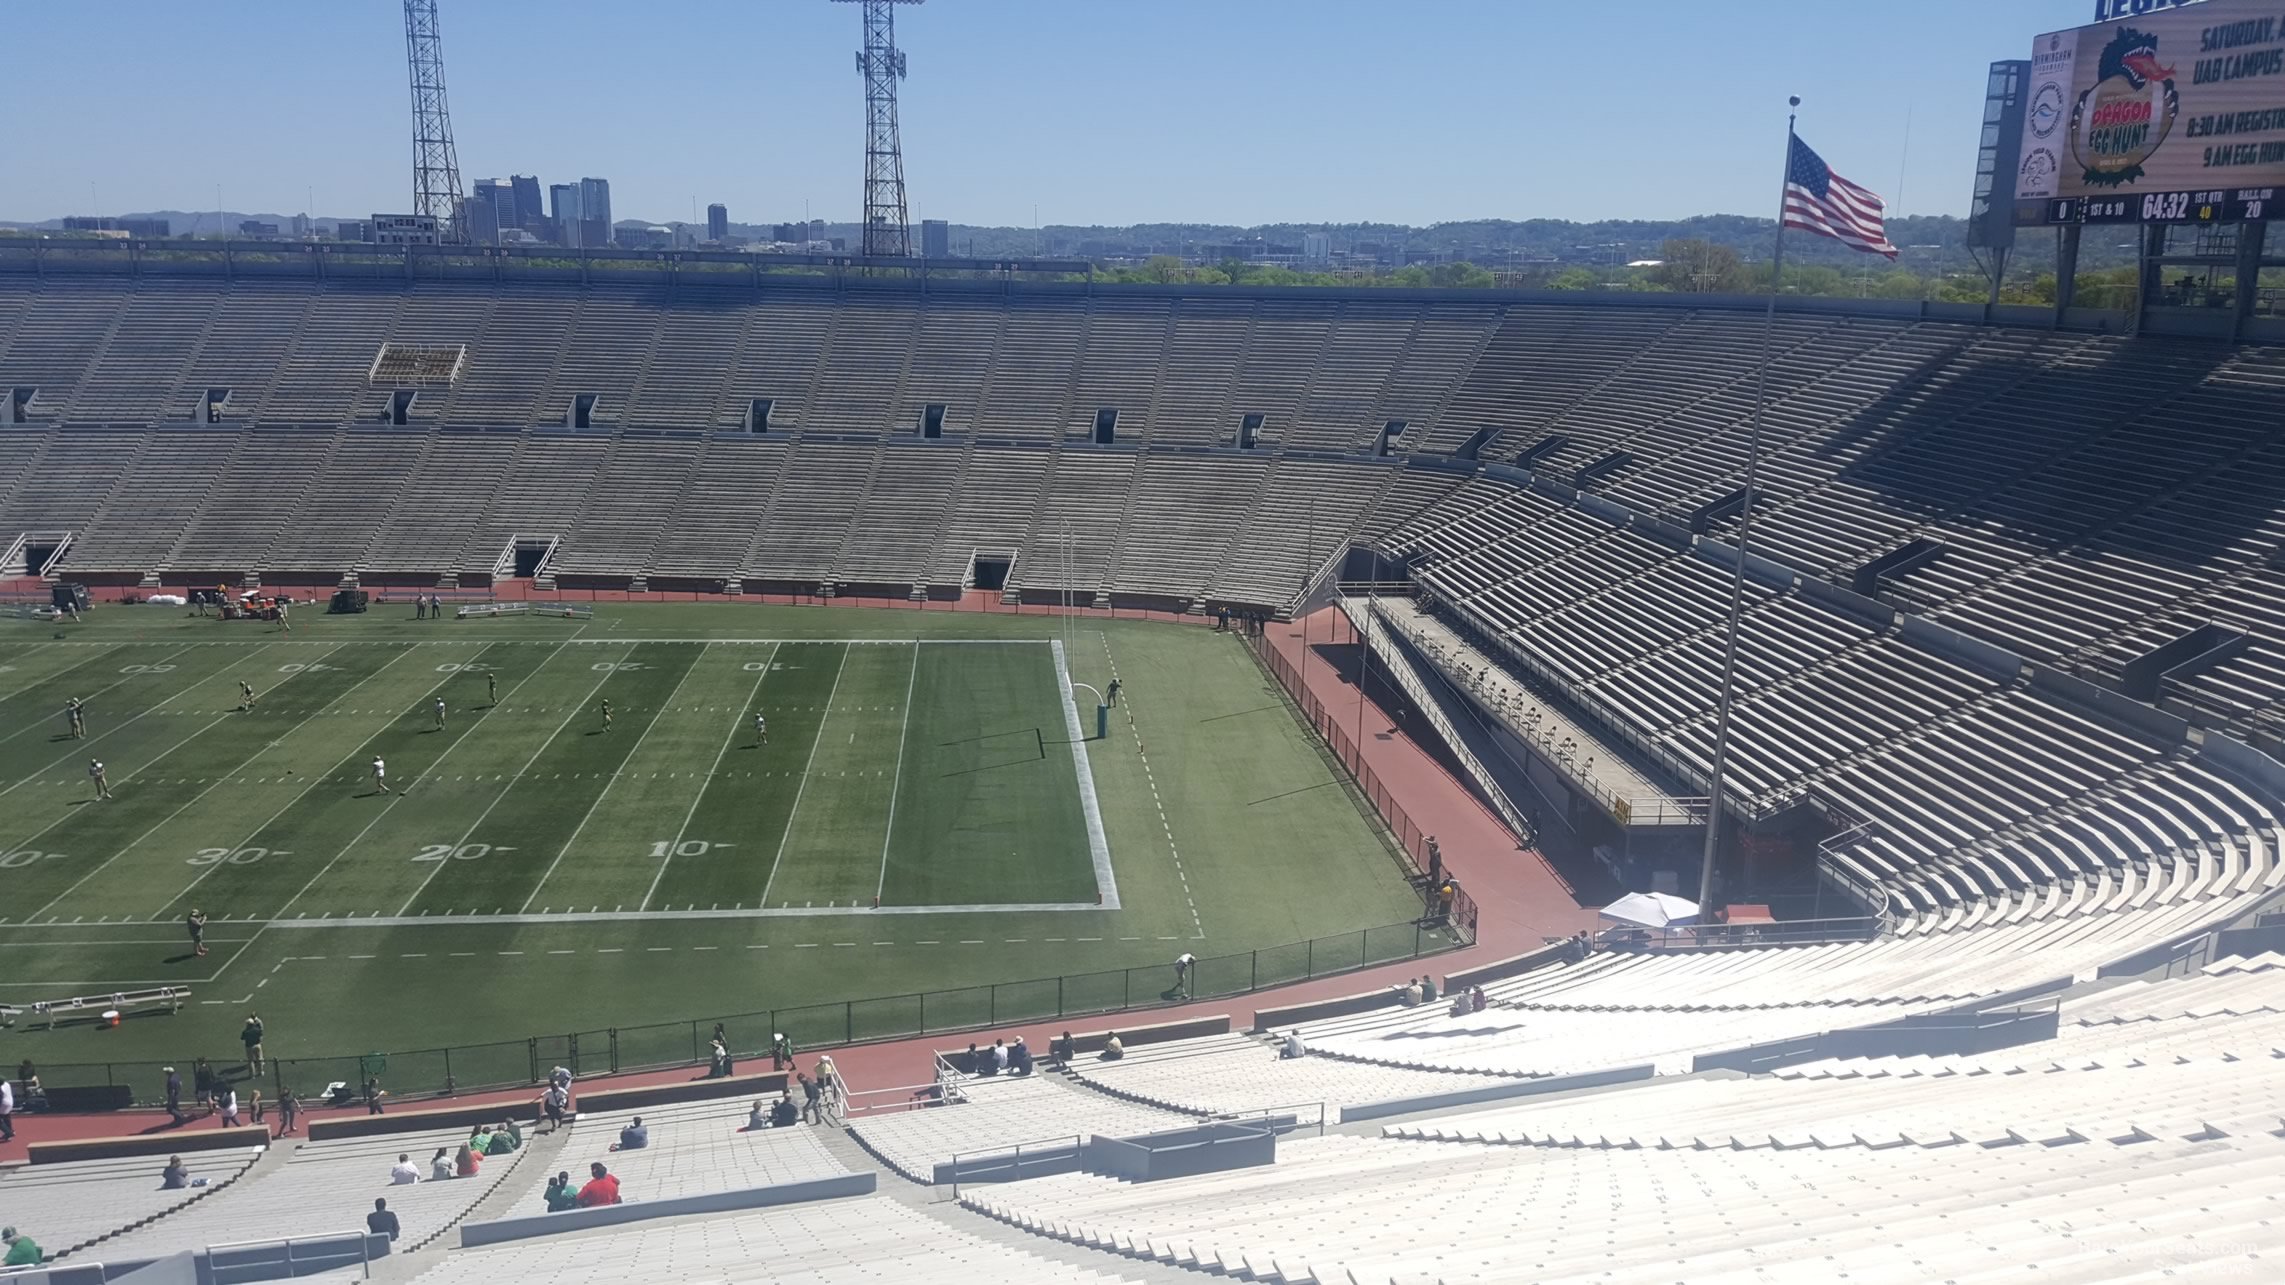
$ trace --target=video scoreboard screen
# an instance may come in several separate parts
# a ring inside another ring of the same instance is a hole
[[[2099,0],[2098,13],[2111,20],[2038,37],[2033,52],[2015,197],[2018,224],[2101,223],[2224,223],[2267,219],[2285,182],[2285,4],[2275,0],[2212,0],[2188,4],[2154,0]]]

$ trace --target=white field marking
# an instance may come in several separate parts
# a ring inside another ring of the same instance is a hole
[[[267,927],[267,924],[250,938],[219,940],[214,944],[237,944],[238,948],[220,963],[211,974],[202,978],[185,978],[145,979],[117,978],[100,981],[58,981],[0,982],[0,989],[86,987],[104,992],[115,991],[125,987],[170,985],[184,987],[209,985],[217,981]],[[46,942],[43,946],[104,945],[115,943],[92,942]],[[163,942],[128,942],[116,944],[187,944],[187,937]]]
[[[769,908],[467,914],[354,918],[297,917],[261,921],[267,928],[349,928],[515,924],[583,924],[626,922],[762,919],[841,916],[1101,912],[1108,908],[1091,903],[1012,903],[906,906],[773,907]]]
[[[233,716],[230,711],[216,717],[185,736],[153,758],[153,762],[160,760],[206,732],[216,725]],[[115,860],[126,849],[122,848],[107,858],[94,869],[85,874],[69,888],[25,917],[28,920],[51,908],[65,895],[76,888],[87,879]],[[46,826],[9,846],[20,846],[27,845],[46,833],[76,816],[77,812],[72,812],[58,818]],[[213,783],[169,814],[158,825],[163,826],[204,794],[219,786],[228,782],[229,778],[216,778]],[[133,778],[123,778],[120,785],[124,785]],[[96,802],[91,801],[85,806],[96,806]],[[154,832],[159,826],[153,826]],[[143,837],[148,837],[148,830]]]
[[[719,749],[707,777],[707,781],[694,797],[675,833],[674,839],[639,908],[646,911],[673,857],[674,845],[681,841],[706,791],[711,788],[713,780],[729,747],[739,735],[747,713],[753,706],[783,644],[772,643],[747,699],[735,710],[730,730]]]
[[[1185,870],[1147,756],[1140,731],[1129,703],[1121,706],[1129,725],[1130,733],[1134,736],[1138,760],[1144,769],[1148,786],[1167,841],[1170,856],[1194,924],[1194,940],[1204,940],[1205,936],[1201,919],[1189,887]],[[1103,648],[1113,681],[1117,682],[1118,674],[1115,658],[1109,646],[1107,633],[1099,630],[1095,632]]]
[[[1053,640],[1038,638],[939,638],[877,637],[809,637],[671,638],[665,637],[570,639],[565,642],[592,645],[609,645],[633,641],[651,643],[721,643],[725,644],[802,643],[879,646],[909,645],[917,641],[950,645],[1005,645],[1014,644],[1045,645]]]
[[[800,805],[826,725],[830,718],[833,698],[837,693],[839,681],[845,672],[849,654],[848,645],[844,643],[844,651],[837,667],[835,678],[825,703],[825,709],[801,778],[797,785],[796,795],[786,820],[779,850],[773,859],[760,901],[760,905],[767,906],[769,892],[791,838]]]
[[[32,913],[34,917],[69,897],[90,879],[100,873],[121,856],[137,847],[164,828],[182,813],[224,783],[228,778],[223,776],[199,791],[138,837],[115,851],[103,861],[85,873],[62,892]],[[405,655],[411,654],[413,649],[408,647],[344,691],[344,695],[361,683],[385,670]],[[294,679],[316,671],[305,669],[289,677],[286,681],[289,685]],[[306,716],[283,734],[289,734],[310,721]],[[265,745],[249,756],[249,760],[271,748]],[[226,714],[207,724],[209,728],[231,716]],[[331,656],[339,647],[327,649],[322,655]]]
[[[74,663],[68,664],[61,670],[47,674],[27,674],[21,682],[0,691],[0,700],[11,699],[18,695],[42,684],[68,675],[93,660],[100,659],[100,655]],[[31,643],[12,650],[9,655],[20,657],[45,649],[59,649],[54,641]],[[15,667],[11,666],[1,672],[13,672]]]
[[[392,793],[389,801],[376,811],[375,816],[286,902],[280,908],[281,915],[303,896],[378,824],[405,795],[401,790]],[[508,691],[510,697],[546,667],[570,640],[563,640]],[[431,765],[431,772],[479,726],[483,716],[471,718],[469,726]],[[409,789],[419,779],[407,776],[405,789]]]
[[[369,736],[330,770],[308,780],[294,796],[251,830],[233,849],[246,846],[321,783],[332,783],[334,772],[346,769],[351,779],[355,778],[357,764],[372,741],[386,730],[386,725]],[[166,904],[171,907],[192,892],[204,879],[223,866],[218,862],[202,871],[179,893]],[[437,692],[461,674],[455,673],[444,676],[415,702],[416,708],[432,699]],[[473,654],[472,661],[490,652],[497,643],[485,643]],[[396,661],[392,660],[366,678],[376,677]],[[406,656],[412,654],[418,649],[416,644],[405,649]],[[360,678],[359,685],[368,680]]]
[[[898,754],[887,815],[880,872],[877,880],[875,897],[876,905],[885,887],[885,879],[896,814],[896,798],[901,785],[901,774],[909,732],[910,713],[917,679],[917,668],[921,647],[919,640],[913,642],[913,661],[908,680],[907,698],[903,707]]]
[[[588,809],[519,910],[527,912],[589,821],[620,778],[621,773],[615,770],[595,796]],[[644,730],[622,759],[622,765],[633,760],[640,750],[640,746],[660,717],[676,698],[692,672],[697,669],[710,645],[703,645],[663,704],[655,709]]]
[[[98,654],[81,663],[45,679],[37,679],[20,690],[27,690],[41,682],[60,680],[84,667],[101,661],[105,655],[114,653],[134,644],[125,643],[121,644],[109,644],[106,652]],[[28,734],[43,726],[49,725],[48,718],[60,716],[62,712],[60,707],[50,715],[26,719],[26,725],[15,732],[0,736],[0,743]],[[189,685],[158,701],[151,702],[144,712],[161,705],[168,703],[186,693],[212,675],[206,675],[191,681]],[[82,700],[88,702],[139,675],[123,675]],[[174,660],[190,648],[185,646],[163,656],[159,660],[150,663],[166,663]],[[10,692],[8,698],[13,698],[19,692]],[[101,739],[99,736],[88,738],[92,740]]]
[[[136,713],[83,740],[69,741],[73,747],[30,774],[0,789],[0,795],[4,795],[76,757],[82,748],[90,748],[110,735],[155,712],[188,694],[216,674],[208,674],[194,679],[190,683],[159,700],[150,703]],[[45,719],[31,719],[20,731],[0,737],[0,743],[30,732],[45,724]],[[94,693],[97,697],[128,681],[125,676]],[[185,647],[167,655],[155,663],[167,663],[190,649]],[[91,696],[83,699],[89,702],[93,700]]]
[[[455,842],[452,851],[456,851],[469,842],[472,835],[512,790],[515,783],[548,748],[570,722],[582,714],[598,692],[617,671],[616,665],[625,661],[640,644],[626,643],[624,652],[612,668],[602,671],[588,691],[579,701],[574,703],[550,735],[517,770],[503,788]],[[449,858],[436,863],[397,913],[398,917],[406,916],[413,905],[442,870],[453,864]]]
[[[12,948],[93,947],[116,945],[177,945],[186,942],[188,937],[168,937],[159,939],[137,938],[73,940],[15,941],[0,942],[0,949]],[[209,944],[238,944],[251,941],[250,937],[241,939],[208,938]]]
[[[1059,701],[1063,709],[1094,872],[1103,910],[1118,910],[1121,905],[1081,724],[1075,700],[1075,693],[1061,640],[1050,640],[1052,658],[1058,684]]]

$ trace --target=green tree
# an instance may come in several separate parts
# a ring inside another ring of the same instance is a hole
[[[1583,267],[1571,267],[1555,274],[1547,283],[1548,289],[1581,291],[1594,289],[1600,284],[1593,270]]]
[[[1748,274],[1738,253],[1730,247],[1698,238],[1671,238],[1662,243],[1659,254],[1662,263],[1648,274],[1651,286],[1682,293],[1741,293],[1746,287]]]

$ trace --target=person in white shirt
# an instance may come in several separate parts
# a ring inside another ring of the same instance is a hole
[[[420,1179],[419,1170],[409,1161],[409,1154],[400,1154],[397,1162],[390,1172],[391,1185],[409,1185],[417,1183]]]
[[[392,792],[386,783],[385,774],[385,763],[382,757],[377,755],[371,762],[371,771],[377,792]]]
[[[1303,1057],[1306,1051],[1302,1039],[1296,1029],[1289,1032],[1282,1045],[1280,1056],[1285,1059],[1295,1059]]]

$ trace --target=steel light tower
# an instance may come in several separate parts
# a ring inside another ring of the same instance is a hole
[[[462,189],[449,117],[436,0],[404,0],[411,94],[415,127],[414,214],[436,217],[442,242],[464,243],[468,232],[461,210]]]
[[[864,48],[856,54],[856,66],[865,81],[867,117],[866,170],[863,215],[862,253],[869,257],[910,257],[909,225],[898,126],[897,85],[906,75],[906,57],[895,47],[893,14],[897,3],[919,3],[923,0],[841,0],[863,5]]]

